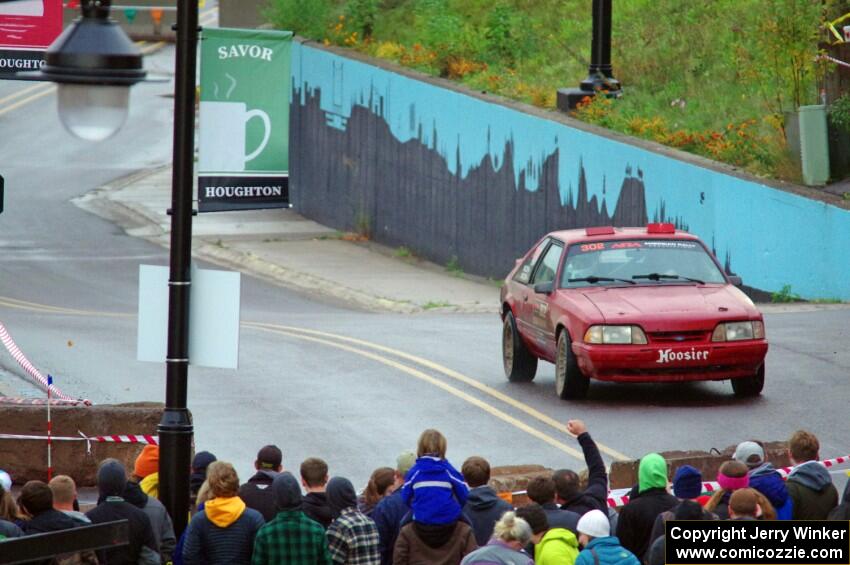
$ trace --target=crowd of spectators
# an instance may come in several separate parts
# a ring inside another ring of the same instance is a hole
[[[840,498],[827,470],[819,460],[819,442],[812,433],[800,430],[789,439],[788,453],[794,466],[786,479],[768,462],[762,445],[752,440],[740,443],[731,459],[723,463],[716,478],[721,488],[710,495],[703,492],[703,477],[695,467],[679,466],[669,486],[667,461],[657,453],[646,454],[639,462],[637,484],[630,490],[628,503],[617,511],[608,506],[608,475],[598,449],[582,421],[572,419],[566,426],[582,448],[587,468],[585,481],[576,470],[562,469],[530,480],[525,491],[530,502],[517,508],[490,487],[490,464],[476,455],[465,460],[459,472],[447,459],[447,440],[438,430],[425,430],[419,438],[416,452],[402,452],[394,467],[377,468],[360,494],[346,477],[331,476],[326,461],[312,456],[301,463],[297,476],[284,469],[282,450],[271,444],[259,450],[254,466],[257,472],[241,485],[235,467],[207,452],[196,453],[191,468],[192,516],[186,531],[177,539],[169,515],[158,498],[158,447],[146,446],[129,472],[118,460],[106,459],[97,471],[98,504],[86,513],[80,513],[75,482],[64,474],[48,482],[28,481],[14,499],[9,475],[0,470],[0,546],[5,540],[119,520],[128,521],[129,543],[122,547],[58,556],[47,563],[127,565],[225,565],[343,564],[360,565],[531,565],[660,565],[664,563],[666,520],[847,520],[850,516],[850,485]]]

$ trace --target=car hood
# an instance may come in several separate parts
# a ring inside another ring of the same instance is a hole
[[[743,292],[731,285],[645,285],[625,287],[598,287],[581,289],[581,293],[596,306],[606,323],[628,323],[643,324],[648,331],[664,330],[673,321],[689,322],[696,329],[714,327],[703,323],[725,320],[760,318],[760,314],[752,302]],[[653,327],[656,322],[660,327]]]

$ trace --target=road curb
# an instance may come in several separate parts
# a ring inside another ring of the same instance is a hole
[[[233,250],[223,244],[219,245],[204,242],[193,247],[193,254],[197,257],[224,266],[236,269],[285,286],[309,293],[325,295],[369,309],[389,312],[410,314],[422,311],[419,307],[412,304],[373,296],[312,275],[284,267],[264,260],[252,254]]]

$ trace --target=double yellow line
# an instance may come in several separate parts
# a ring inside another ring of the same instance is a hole
[[[565,434],[569,436],[563,424],[529,405],[482,383],[473,378],[425,358],[369,341],[333,333],[305,328],[258,322],[242,322],[243,327],[329,347],[368,359],[435,387],[468,404],[579,460],[584,460],[581,451],[561,440]],[[133,314],[103,312],[75,309],[46,305],[0,296],[0,306],[57,315],[88,316],[99,316],[133,318]],[[539,430],[488,401],[487,397],[518,411],[558,433],[554,434]],[[617,460],[629,460],[628,456],[597,441],[600,451]],[[470,388],[483,395],[483,399],[460,388],[457,384]]]

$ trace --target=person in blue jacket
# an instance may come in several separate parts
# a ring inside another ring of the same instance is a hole
[[[427,526],[447,526],[455,523],[461,518],[462,510],[468,498],[469,490],[462,475],[446,460],[447,440],[438,430],[427,429],[420,436],[417,449],[417,460],[406,476],[406,481],[402,488],[402,499],[412,510],[412,520],[416,523]]]
[[[640,560],[631,552],[622,546],[617,537],[610,535],[610,523],[607,515],[597,508],[588,512],[581,517],[577,525],[579,536],[578,541],[582,549],[575,561],[575,565],[640,565]]]
[[[736,449],[733,458],[748,466],[749,486],[764,495],[770,502],[776,511],[778,520],[792,520],[793,502],[782,477],[775,469],[771,463],[765,461],[764,449],[760,443],[753,441],[746,441],[739,444]]]

